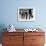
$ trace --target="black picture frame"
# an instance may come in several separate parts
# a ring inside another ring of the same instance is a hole
[[[18,10],[18,21],[35,21],[35,8],[27,7],[19,7]]]

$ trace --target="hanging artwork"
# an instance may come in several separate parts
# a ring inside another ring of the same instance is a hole
[[[18,21],[34,21],[35,19],[35,9],[34,8],[26,7],[19,7],[18,10]]]

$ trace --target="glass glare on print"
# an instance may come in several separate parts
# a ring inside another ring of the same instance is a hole
[[[31,21],[35,20],[35,10],[32,8],[19,8],[18,11],[18,21]]]

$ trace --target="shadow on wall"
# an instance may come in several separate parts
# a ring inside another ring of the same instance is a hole
[[[0,43],[2,43],[2,38],[3,34],[1,34],[7,30],[5,29],[4,31],[4,28],[6,28],[4,24],[0,24]]]

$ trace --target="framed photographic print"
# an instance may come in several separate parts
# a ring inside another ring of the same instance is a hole
[[[35,9],[30,7],[19,7],[18,10],[18,21],[34,21],[35,19]]]

